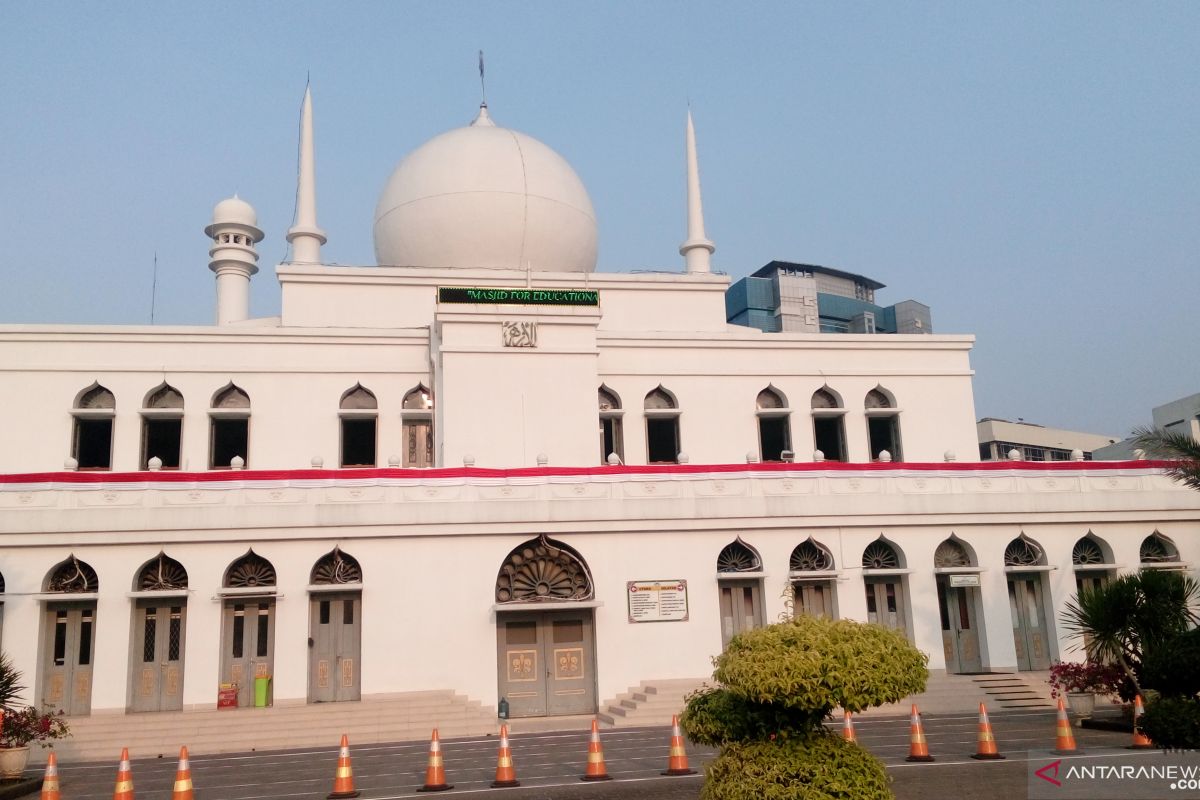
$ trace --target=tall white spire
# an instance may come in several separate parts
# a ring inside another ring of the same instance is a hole
[[[321,263],[320,247],[327,241],[325,234],[317,225],[316,213],[315,162],[313,136],[311,89],[306,85],[301,117],[296,215],[295,223],[289,230],[286,238],[292,245],[292,263]]]
[[[690,273],[709,273],[711,269],[711,255],[715,250],[715,245],[705,237],[700,182],[693,121],[690,107],[687,115],[686,138],[688,239],[679,247],[679,253],[685,257],[686,271]]]

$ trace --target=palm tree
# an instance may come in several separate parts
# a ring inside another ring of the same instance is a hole
[[[1080,591],[1076,597],[1065,605],[1060,618],[1069,637],[1081,639],[1089,661],[1118,664],[1133,684],[1138,694],[1142,694],[1141,677],[1143,662],[1147,654],[1195,626],[1199,618],[1192,608],[1200,596],[1200,585],[1191,577],[1178,572],[1145,569],[1136,574],[1124,575],[1105,585]]]
[[[1148,428],[1142,427],[1133,429],[1135,443],[1152,455],[1176,463],[1164,469],[1169,476],[1193,489],[1200,490],[1200,442],[1186,434],[1172,432],[1161,428]]]

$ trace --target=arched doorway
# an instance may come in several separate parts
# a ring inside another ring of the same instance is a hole
[[[316,562],[310,576],[310,622],[309,645],[310,651],[309,702],[334,702],[359,700],[361,696],[361,623],[362,571],[359,562],[352,556],[336,548]]]
[[[795,613],[836,619],[836,569],[833,557],[829,549],[810,537],[794,549],[789,560],[789,573],[793,588]]]
[[[978,614],[980,581],[974,556],[960,540],[953,536],[940,543],[934,554],[934,562],[944,653],[947,671],[953,673],[977,673],[982,671],[982,662]]]
[[[1087,535],[1079,539],[1075,544],[1072,551],[1072,562],[1077,593],[1099,589],[1108,583],[1115,573],[1116,567],[1110,548],[1106,542],[1089,531]]]
[[[541,535],[520,545],[508,554],[499,570],[495,590],[497,619],[498,685],[500,696],[508,701],[510,717],[548,716],[593,713],[597,710],[592,580],[587,566],[580,555],[567,545]]]
[[[46,603],[43,620],[41,705],[62,711],[69,716],[90,714],[98,581],[95,569],[72,555],[48,572],[43,588],[46,594],[62,594],[62,600],[55,599]]]
[[[898,631],[911,639],[911,632],[908,625],[907,603],[905,593],[904,577],[906,571],[901,553],[897,547],[882,536],[865,547],[862,562],[867,608],[867,621]]]
[[[221,682],[236,688],[239,706],[255,706],[256,679],[268,679],[266,703],[271,703],[269,680],[273,675],[274,620],[276,575],[274,566],[251,549],[246,555],[233,562],[227,570],[223,582],[223,615],[221,661]]]
[[[136,712],[180,710],[182,706],[182,695],[188,580],[187,572],[181,563],[161,553],[143,565],[135,576],[130,666],[130,710]]]
[[[1010,542],[1004,553],[1004,559],[1018,671],[1048,670],[1051,659],[1050,639],[1046,609],[1046,589],[1043,577],[1047,562],[1044,550],[1035,542],[1023,534]]]

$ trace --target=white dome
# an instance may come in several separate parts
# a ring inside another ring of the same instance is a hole
[[[225,199],[215,205],[212,220],[214,225],[234,223],[253,227],[257,227],[257,217],[254,208],[235,194],[233,197]]]
[[[430,140],[402,160],[388,180],[376,208],[374,227],[375,252],[379,265],[445,268],[491,268],[548,271],[593,272],[597,256],[597,232],[593,207],[581,181],[565,159],[544,144],[524,134],[495,126],[484,107],[473,125],[448,131]]]

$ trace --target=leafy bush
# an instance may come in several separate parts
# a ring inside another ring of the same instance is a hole
[[[889,786],[890,780],[882,763],[862,747],[829,734],[815,732],[803,738],[778,741],[757,741],[726,745],[706,771],[706,780],[701,792],[701,800],[886,800],[892,796]]]
[[[1163,697],[1150,702],[1140,720],[1140,729],[1157,745],[1165,749],[1188,750],[1200,748],[1200,702],[1191,699]]]
[[[735,694],[752,701],[777,704],[824,714],[839,706],[854,713],[870,707],[898,701],[925,689],[928,657],[914,648],[900,632],[847,620],[837,621],[803,615],[793,620],[746,632],[734,638],[716,661],[714,678]]]
[[[873,625],[805,616],[737,635],[717,659],[714,677],[721,685],[690,695],[680,725],[692,741],[722,748],[718,758],[708,767],[701,797],[707,800],[883,800],[891,797],[888,777],[881,762],[857,745],[827,732],[822,721],[838,706],[856,712],[925,690],[927,656],[914,648],[901,634]]]
[[[707,687],[690,695],[680,720],[681,728],[692,741],[710,746],[717,747],[733,742],[792,738],[798,735],[806,735],[820,725],[826,715],[824,711],[807,711],[776,704],[765,704],[747,700],[726,689]]]
[[[1194,698],[1200,693],[1200,627],[1182,634],[1146,654],[1143,660],[1143,686],[1156,690],[1162,695],[1169,697]]]

